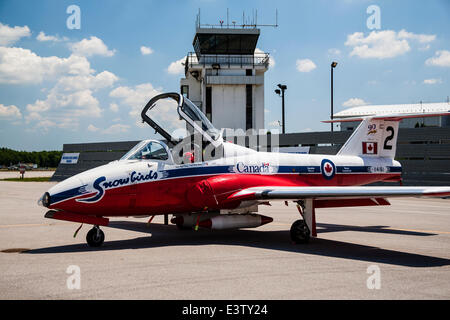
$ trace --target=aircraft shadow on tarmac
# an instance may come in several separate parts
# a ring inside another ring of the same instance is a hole
[[[306,245],[295,245],[289,241],[289,231],[234,230],[219,231],[201,230],[196,231],[186,230],[180,231],[173,225],[152,224],[148,227],[146,223],[135,222],[111,221],[109,227],[113,228],[147,233],[151,235],[124,240],[106,241],[101,248],[90,248],[85,243],[28,250],[27,254],[39,254],[81,252],[132,249],[140,249],[171,246],[224,245],[243,246],[308,254],[387,264],[412,267],[432,267],[450,265],[450,259],[384,249],[375,247],[319,238],[313,239]],[[342,231],[357,231],[417,236],[429,236],[435,234],[401,230],[387,229],[383,226],[372,226],[362,227],[328,224],[318,224],[318,233]]]

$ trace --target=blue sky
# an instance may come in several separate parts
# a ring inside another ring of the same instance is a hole
[[[42,1],[0,0],[0,146],[23,150],[61,149],[64,143],[128,140],[138,140],[152,136],[150,128],[137,124],[140,111],[150,96],[163,91],[179,91],[179,80],[183,75],[174,63],[193,50],[192,41],[195,31],[195,17],[200,7],[202,23],[216,23],[225,19],[228,7],[231,19],[241,23],[243,10],[248,16],[257,8],[259,23],[274,23],[277,8],[279,28],[262,27],[258,48],[273,55],[274,64],[265,75],[266,129],[273,129],[276,121],[281,119],[281,100],[273,91],[278,83],[286,84],[286,132],[326,131],[330,126],[319,122],[330,117],[330,63],[334,60],[339,63],[335,71],[335,112],[359,104],[389,104],[445,101],[450,92],[450,0],[414,1],[366,1],[362,0],[324,1],[215,1],[211,0],[179,1],[117,1],[113,0],[65,1]],[[81,11],[81,29],[68,29],[66,8],[73,4],[78,5]],[[368,29],[367,20],[371,15],[365,12],[370,5],[378,6],[381,14],[380,29]],[[148,48],[145,55],[140,51],[143,46]]]

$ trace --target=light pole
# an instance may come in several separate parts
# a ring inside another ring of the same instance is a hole
[[[284,97],[284,93],[287,88],[287,86],[285,85],[279,84],[277,85],[279,89],[275,89],[275,93],[279,95],[281,94],[282,102],[282,133],[285,134],[285,106]]]
[[[331,64],[331,115],[330,117],[332,121],[333,119],[333,85],[333,69],[337,66],[337,62],[334,62],[334,60]],[[333,134],[333,122],[331,122],[331,131]]]

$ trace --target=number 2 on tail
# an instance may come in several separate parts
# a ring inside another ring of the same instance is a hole
[[[394,128],[392,126],[388,126],[386,129],[386,131],[390,132],[390,135],[387,136],[384,142],[384,149],[388,150],[392,150],[392,145],[388,145],[388,142],[393,139],[394,135]]]

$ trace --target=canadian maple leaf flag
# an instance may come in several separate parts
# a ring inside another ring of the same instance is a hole
[[[377,142],[363,142],[362,144],[362,148],[363,154],[377,154]]]

